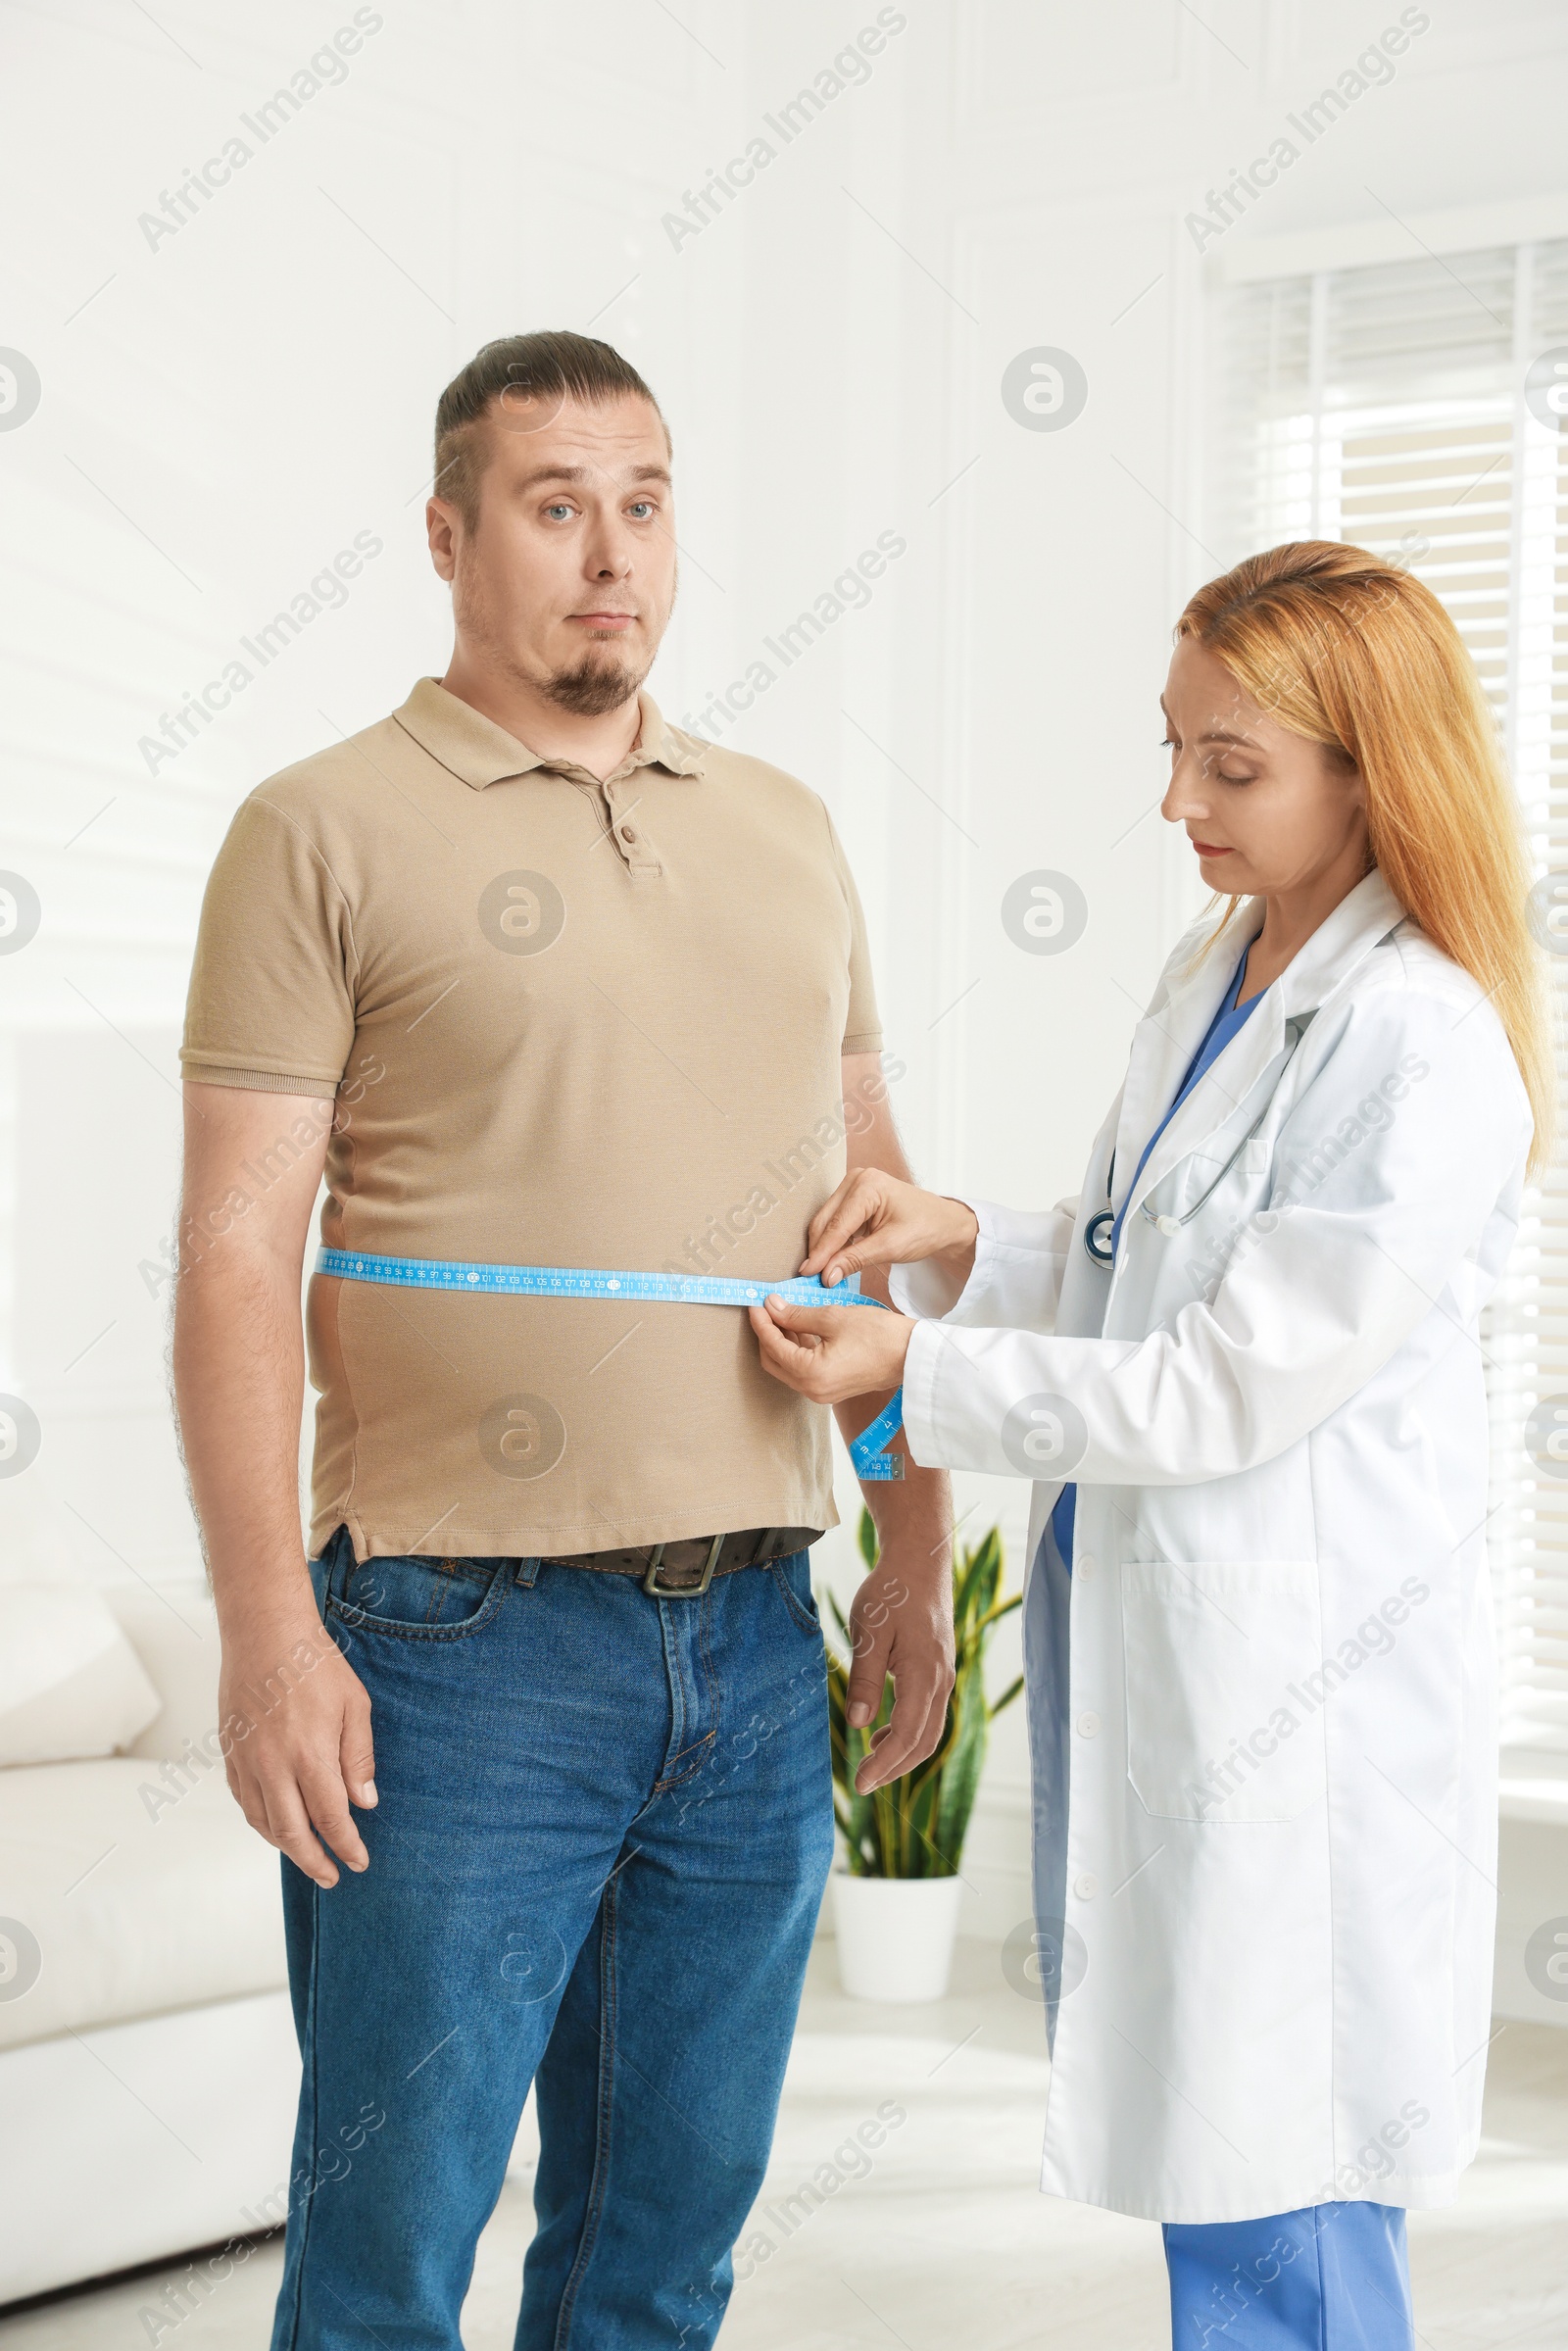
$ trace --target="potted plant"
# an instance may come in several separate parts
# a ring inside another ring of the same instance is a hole
[[[994,1526],[975,1548],[964,1548],[955,1579],[956,1676],[942,1739],[929,1759],[869,1794],[858,1793],[854,1781],[877,1729],[890,1719],[891,1701],[886,1690],[875,1723],[856,1730],[846,1723],[848,1661],[828,1645],[828,1685],[835,1812],[844,1846],[844,1863],[831,1880],[841,1980],[851,1996],[885,2001],[919,2001],[943,1997],[951,1969],[961,1886],[959,1864],[988,1744],[990,1724],[1023,1688],[1020,1674],[994,1703],[987,1699],[984,1677],[986,1651],[996,1624],[1020,1605],[1021,1593],[999,1601],[1004,1556],[1000,1531]],[[858,1544],[868,1570],[875,1566],[879,1543],[869,1512],[862,1511]],[[828,1596],[839,1635],[851,1645],[851,1628],[836,1600]]]

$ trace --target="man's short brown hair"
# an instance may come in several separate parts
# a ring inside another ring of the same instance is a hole
[[[535,429],[551,420],[567,398],[599,406],[630,395],[645,400],[659,416],[668,444],[668,427],[648,385],[634,367],[608,343],[566,330],[543,330],[502,338],[485,345],[441,393],[436,412],[433,495],[457,505],[468,532],[476,527],[480,479],[486,461],[485,437],[475,428],[498,400],[517,430]]]

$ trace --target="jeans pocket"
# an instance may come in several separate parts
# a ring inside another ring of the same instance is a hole
[[[1325,1796],[1326,1761],[1322,1723],[1307,1696],[1322,1660],[1318,1571],[1314,1561],[1192,1563],[1126,1563],[1119,1569],[1124,1648],[1128,1779],[1146,1811],[1158,1818],[1210,1823],[1284,1823]]]
[[[408,1639],[447,1641],[471,1636],[492,1620],[510,1587],[511,1559],[440,1559],[407,1556],[376,1556],[348,1566],[343,1576],[334,1578],[328,1610],[349,1628]]]
[[[771,1562],[768,1571],[779,1591],[792,1619],[803,1632],[819,1637],[821,1632],[820,1620],[811,1587],[809,1551],[803,1550]]]

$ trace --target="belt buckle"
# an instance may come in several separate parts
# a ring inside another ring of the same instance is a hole
[[[648,1594],[661,1598],[689,1599],[701,1596],[709,1591],[724,1538],[720,1532],[711,1541],[700,1580],[694,1584],[678,1586],[662,1586],[658,1579],[666,1544],[662,1543],[654,1547],[642,1588]]]

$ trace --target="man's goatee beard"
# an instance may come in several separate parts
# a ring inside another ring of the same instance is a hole
[[[623,706],[636,693],[646,672],[636,672],[617,662],[589,658],[572,669],[560,670],[545,682],[543,690],[547,697],[560,707],[577,715],[588,717],[605,714]]]

